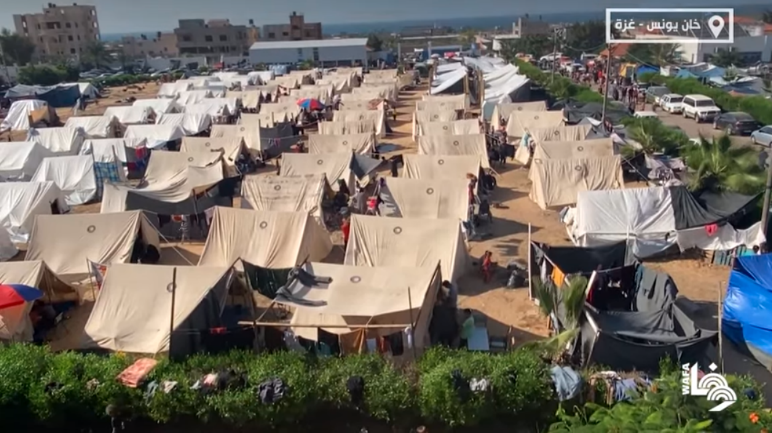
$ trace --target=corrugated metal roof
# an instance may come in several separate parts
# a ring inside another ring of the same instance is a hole
[[[255,42],[250,48],[250,50],[257,49],[286,49],[309,48],[361,46],[366,46],[367,42],[367,38],[348,38],[344,39],[335,39],[313,40],[289,41]]]

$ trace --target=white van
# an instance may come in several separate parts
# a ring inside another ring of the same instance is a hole
[[[711,121],[716,117],[721,114],[721,110],[716,105],[712,99],[703,95],[686,95],[683,100],[682,105],[682,113],[685,118],[689,117],[694,118],[696,122]]]
[[[677,94],[666,94],[661,97],[660,101],[660,105],[664,111],[674,114],[678,114],[682,113],[683,109],[683,104],[684,96]]]

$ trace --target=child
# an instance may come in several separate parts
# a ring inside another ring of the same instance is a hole
[[[481,271],[482,269],[484,283],[490,282],[492,275],[494,262],[493,264],[492,259],[492,253],[486,250],[482,258]]]

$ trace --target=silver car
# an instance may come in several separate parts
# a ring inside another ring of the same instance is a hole
[[[750,137],[753,144],[756,144],[769,147],[772,147],[772,125],[768,125],[761,128],[751,133]]]

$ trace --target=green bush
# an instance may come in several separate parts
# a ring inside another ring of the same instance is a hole
[[[50,86],[66,82],[78,81],[79,73],[78,68],[68,65],[46,66],[38,66],[32,65],[22,68],[19,72],[18,81],[20,84],[31,85]]]
[[[682,95],[693,94],[702,94],[713,99],[722,110],[727,112],[736,111],[741,111],[746,112],[752,116],[759,122],[765,125],[772,124],[772,101],[762,96],[734,96],[724,90],[706,85],[693,78],[679,78],[664,76],[660,74],[648,73],[640,77],[641,81],[666,86],[671,91]]]
[[[122,86],[145,83],[156,80],[149,75],[143,74],[136,75],[132,74],[122,74],[91,80],[102,87],[111,87]]]
[[[571,80],[556,73],[553,80],[552,74],[546,73],[541,70],[530,63],[516,59],[515,62],[519,68],[521,73],[526,76],[534,82],[548,91],[553,98],[558,99],[572,98],[584,102],[603,102],[603,96],[586,86],[576,84]]]

